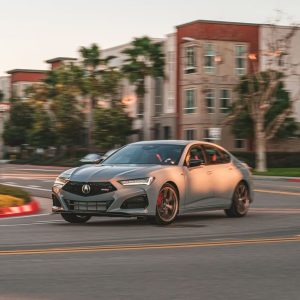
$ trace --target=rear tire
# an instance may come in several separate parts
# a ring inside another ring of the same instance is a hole
[[[240,182],[236,188],[234,192],[232,200],[232,204],[230,208],[224,210],[226,215],[229,217],[233,217],[237,218],[238,217],[242,217],[246,215],[248,211],[250,206],[250,202],[249,189],[245,182]]]
[[[61,215],[64,220],[70,223],[86,223],[91,217],[92,216],[76,215],[77,214],[62,213]]]
[[[156,208],[156,215],[150,219],[151,222],[156,224],[159,225],[166,225],[170,224],[175,220],[179,210],[179,198],[176,190],[173,185],[167,183],[165,184],[164,184],[160,191],[157,199]]]

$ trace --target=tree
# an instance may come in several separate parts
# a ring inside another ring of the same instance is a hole
[[[23,101],[19,99],[11,99],[11,107],[10,116],[9,120],[5,123],[4,129],[3,138],[6,145],[13,146],[19,146],[23,144],[27,144],[29,139],[29,133],[33,126],[34,119],[33,116],[35,110],[33,106],[28,103]]]
[[[125,113],[124,108],[120,105],[112,108],[96,108],[94,117],[95,125],[93,135],[94,139],[97,145],[101,146],[107,150],[126,143],[126,138],[131,132],[131,125],[132,121],[130,117]]]
[[[35,111],[33,125],[31,129],[29,131],[29,144],[35,147],[41,148],[45,148],[56,145],[56,133],[52,122],[48,112],[42,109],[40,109]]]
[[[266,133],[266,139],[270,140],[273,138],[285,138],[289,137],[296,136],[297,130],[297,125],[293,117],[286,117],[282,123],[276,128],[272,125],[272,121],[276,119],[278,115],[282,114],[284,110],[291,109],[292,105],[292,101],[290,99],[289,94],[284,88],[284,84],[282,81],[278,86],[277,90],[275,91],[273,104],[266,113],[264,119],[264,129]],[[240,82],[237,88],[239,95],[239,100],[233,104],[233,110],[236,109],[237,104],[239,106],[240,112],[233,121],[232,126],[232,131],[236,137],[246,139],[253,140],[255,137],[254,123],[249,112],[248,104],[244,102],[243,94],[247,93],[247,84],[245,80]]]
[[[85,76],[85,85],[82,93],[89,97],[88,118],[88,145],[91,150],[92,146],[93,118],[93,111],[97,106],[98,97],[109,94],[112,95],[112,94],[118,85],[120,81],[120,73],[113,69],[108,67],[109,61],[115,57],[111,56],[106,58],[101,58],[101,51],[97,44],[93,44],[89,47],[81,47],[79,51],[81,55]]]
[[[4,99],[4,94],[2,90],[0,90],[0,101],[1,103]]]
[[[135,38],[132,43],[132,47],[124,50],[123,53],[127,55],[128,58],[125,60],[125,64],[123,65],[122,70],[129,80],[136,88],[136,92],[138,100],[138,114],[141,118],[143,116],[144,108],[144,98],[146,93],[145,82],[146,78],[149,76],[153,78],[164,77],[164,55],[161,49],[161,43],[152,42],[150,38],[145,36],[140,38]]]
[[[251,134],[254,136],[256,157],[256,169],[261,172],[266,171],[266,145],[267,141],[273,138],[278,134],[283,134],[284,128],[293,128],[294,126],[291,118],[293,101],[299,98],[299,94],[294,95],[290,102],[288,93],[283,89],[283,81],[288,76],[298,75],[293,73],[295,65],[290,63],[287,58],[290,52],[291,41],[296,31],[300,28],[293,26],[283,34],[276,34],[277,25],[270,25],[273,31],[267,44],[268,49],[263,49],[260,53],[262,57],[266,56],[268,60],[267,71],[260,71],[256,67],[254,72],[243,77],[241,79],[237,89],[239,96],[237,103],[233,107],[232,112],[227,119],[226,124],[236,120],[235,127],[240,126],[248,121],[249,125],[246,135],[250,136]],[[251,58],[257,59],[254,54]],[[237,133],[242,134],[241,129]]]

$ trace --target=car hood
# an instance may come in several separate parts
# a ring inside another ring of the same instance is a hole
[[[150,171],[151,172],[168,166],[154,165],[120,165],[93,165],[91,166],[84,166],[77,168],[73,170],[70,179],[71,181],[90,182],[108,181],[112,179],[126,179],[141,178],[149,176]]]

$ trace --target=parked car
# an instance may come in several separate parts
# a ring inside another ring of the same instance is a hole
[[[53,213],[60,213],[65,220],[72,223],[83,223],[87,221],[93,216],[113,216],[136,217],[145,216],[159,224],[168,224],[174,221],[177,215],[198,211],[223,209],[228,217],[242,217],[246,215],[253,200],[251,173],[245,165],[223,148],[215,144],[198,141],[148,141],[129,144],[111,155],[100,164],[96,165],[87,165],[65,171],[56,179],[53,188]]]
[[[97,153],[88,154],[81,159],[80,160],[81,165],[84,164],[97,164],[103,161],[104,160],[116,151],[119,149],[114,149],[107,151],[104,155],[96,154]]]

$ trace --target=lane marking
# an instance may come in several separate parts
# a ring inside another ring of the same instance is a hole
[[[52,215],[52,213],[47,213],[45,214],[38,214],[32,215],[22,216],[10,217],[4,218],[0,218],[0,221],[6,221],[14,219],[17,219],[30,218],[44,216]],[[2,224],[1,226],[3,226]]]
[[[277,194],[286,195],[296,196],[300,196],[300,193],[294,192],[279,191],[271,190],[258,189],[254,189],[254,192],[267,193]]]
[[[51,190],[42,188],[38,188],[26,186],[14,184],[5,183],[1,183],[1,184],[9,186],[24,188],[36,190],[51,192]]]
[[[51,172],[60,172],[63,170],[59,169],[22,169],[24,168],[20,169],[17,168],[17,169],[14,170],[21,171],[36,171]]]
[[[17,183],[11,182],[6,182],[4,183],[0,183],[2,184],[11,185],[15,185]]]
[[[39,225],[43,225],[59,223],[65,223],[65,221],[61,220],[55,220],[51,221],[39,221],[32,223],[15,224],[0,224],[0,227],[13,227],[24,226]]]
[[[266,238],[246,240],[227,240],[219,241],[197,242],[185,243],[163,244],[146,244],[124,245],[93,246],[79,247],[51,248],[39,249],[17,250],[4,250],[0,251],[0,256],[17,255],[49,254],[70,253],[95,252],[120,251],[129,251],[146,250],[169,249],[192,248],[212,247],[229,246],[251,245],[266,244],[282,243],[295,242],[300,242],[300,237],[294,236],[295,237],[279,238]]]
[[[41,188],[41,186],[32,185],[28,185],[27,187],[32,188]]]

